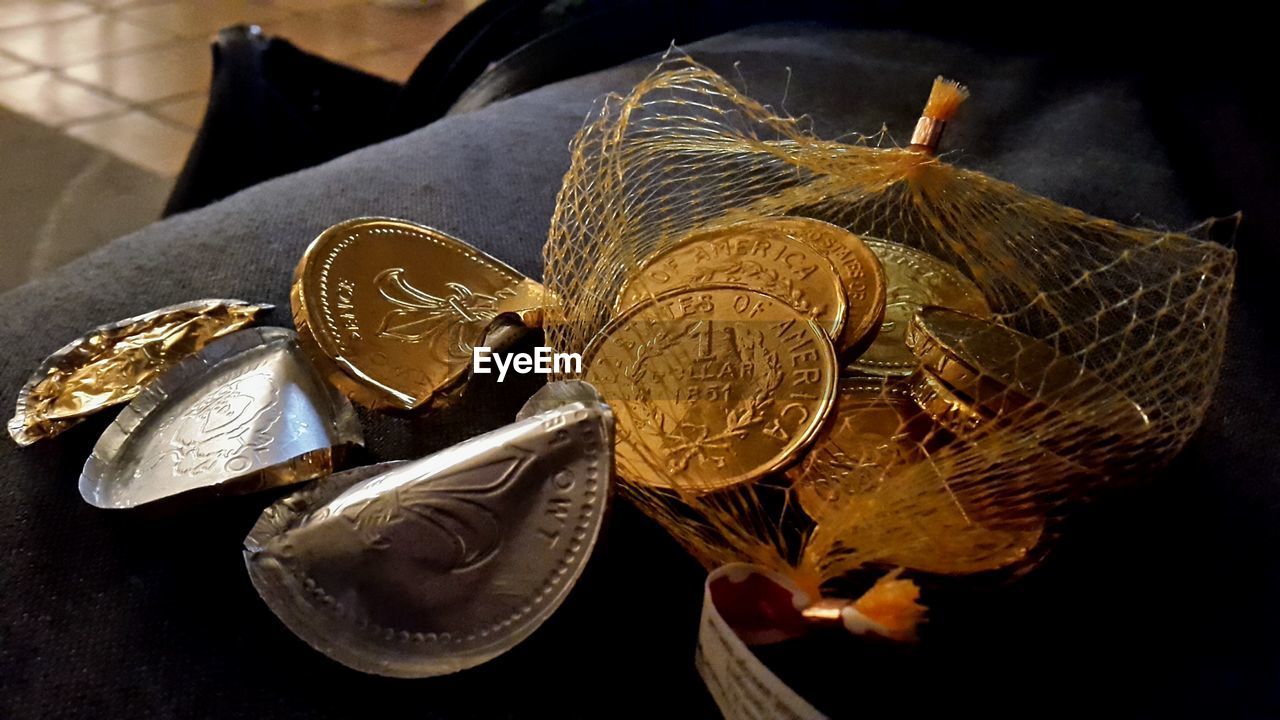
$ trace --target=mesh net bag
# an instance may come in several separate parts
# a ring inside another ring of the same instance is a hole
[[[1218,373],[1234,271],[1234,251],[1188,234],[1140,229],[1089,216],[980,173],[954,167],[927,152],[886,145],[881,134],[838,143],[814,138],[800,123],[746,97],[723,78],[687,58],[668,58],[628,95],[601,99],[577,136],[544,251],[548,342],[559,352],[583,352],[613,315],[620,286],[653,254],[697,230],[768,216],[798,215],[831,222],[858,234],[915,248],[952,264],[980,287],[998,323],[1041,341],[1032,348],[1009,348],[1010,370],[1044,378],[1046,363],[1070,370],[1031,389],[1031,402],[1003,405],[997,422],[916,432],[920,417],[904,411],[899,430],[881,443],[804,458],[809,477],[820,477],[839,497],[812,519],[796,510],[798,486],[780,475],[710,493],[670,467],[659,448],[648,461],[669,480],[665,488],[622,481],[622,490],[708,567],[744,560],[780,571],[815,591],[867,567],[897,567],[930,573],[961,574],[1028,565],[1060,511],[1108,486],[1151,470],[1179,451],[1202,420]],[[1131,422],[1136,405],[1144,421]],[[895,390],[882,380],[885,397]]]

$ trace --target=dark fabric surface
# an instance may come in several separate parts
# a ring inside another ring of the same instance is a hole
[[[1085,513],[1049,564],[1013,587],[938,587],[932,624],[921,647],[905,650],[825,637],[766,651],[780,673],[834,715],[944,711],[1041,717],[1071,711],[1150,716],[1268,716],[1280,712],[1278,533],[1276,328],[1261,306],[1270,256],[1254,243],[1276,229],[1266,182],[1272,173],[1233,99],[1121,67],[1102,69],[1060,58],[985,52],[905,33],[766,26],[715,38],[689,48],[697,58],[746,85],[759,98],[811,116],[821,136],[888,126],[905,139],[933,75],[942,72],[969,82],[975,96],[945,141],[962,165],[983,169],[1099,215],[1181,226],[1210,213],[1257,208],[1258,224],[1241,237],[1241,282],[1221,384],[1210,417],[1186,454],[1151,483]],[[584,579],[558,614],[526,643],[489,665],[448,678],[401,682],[356,674],[326,659],[292,637],[255,596],[241,565],[240,542],[268,496],[227,500],[167,517],[95,510],[80,501],[75,480],[105,417],[28,449],[0,443],[0,717],[506,717],[708,716],[711,710],[691,666],[702,573],[647,521],[620,504]],[[400,215],[458,235],[535,276],[541,272],[539,251],[567,160],[567,143],[598,93],[626,89],[654,66],[652,59],[544,88],[246,191],[212,206],[158,223],[0,299],[0,392],[9,399],[44,355],[94,325],[180,301],[213,295],[275,302],[269,322],[288,326],[288,286],[294,264],[307,242],[326,226],[354,215]],[[480,385],[459,410],[420,421],[369,416],[367,434],[372,459],[418,455],[509,420],[530,387]]]

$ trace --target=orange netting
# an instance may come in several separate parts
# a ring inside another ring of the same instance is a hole
[[[795,509],[797,488],[781,476],[710,493],[669,472],[670,490],[624,482],[622,490],[708,566],[746,560],[787,572],[809,584],[828,582],[867,564],[899,566],[926,572],[965,573],[1018,564],[1043,538],[1046,523],[1066,502],[1088,496],[1104,485],[1158,466],[1179,451],[1202,420],[1219,369],[1234,271],[1234,251],[1187,234],[1126,227],[1026,193],[1013,185],[900,147],[877,147],[882,135],[837,143],[812,137],[798,122],[748,98],[715,73],[685,58],[668,59],[628,95],[604,98],[572,143],[572,156],[545,247],[545,284],[554,299],[545,319],[549,343],[558,351],[582,352],[613,314],[619,289],[647,257],[694,231],[763,216],[802,215],[926,252],[957,267],[980,287],[998,322],[1039,339],[1084,373],[1047,397],[1003,411],[998,421],[947,432],[906,432],[918,418],[902,417],[902,431],[880,443],[829,450],[825,471],[841,497],[812,524]],[[659,473],[667,465],[659,447],[650,460]],[[1044,355],[1031,352],[1013,362],[1044,363]],[[1130,422],[1135,403],[1147,415],[1144,424]]]

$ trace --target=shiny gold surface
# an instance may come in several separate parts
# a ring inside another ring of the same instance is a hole
[[[907,343],[927,370],[975,405],[999,413],[1031,405],[1033,409],[1057,412],[1101,402],[1111,406],[1127,406],[1125,424],[1144,425],[1148,422],[1142,410],[1104,380],[1042,341],[991,321],[945,308],[931,307],[920,310],[908,326]]]
[[[903,463],[917,462],[923,457],[920,442],[928,435],[930,423],[921,414],[904,388],[864,378],[847,378],[840,381],[837,399],[831,417],[802,461],[787,472],[800,505],[811,518],[820,521],[830,512],[839,512],[841,503],[850,497],[874,492],[882,480],[886,468]]]
[[[960,397],[931,371],[922,368],[909,379],[908,386],[911,399],[928,415],[942,427],[954,433],[964,435],[978,428],[987,418],[977,409],[964,399]]]
[[[618,309],[621,313],[645,300],[670,291],[709,285],[735,285],[766,293],[783,300],[821,326],[833,340],[842,339],[848,310],[842,279],[830,261],[811,245],[792,236],[792,229],[804,226],[803,222],[785,218],[746,222],[695,234],[654,255],[624,285],[619,294]],[[838,228],[819,223],[836,233],[849,234]]]
[[[1144,459],[1153,445],[1152,424],[1145,410],[1113,385],[1044,342],[1018,331],[975,317],[942,308],[926,308],[917,313],[908,330],[908,343],[923,363],[923,370],[935,376],[942,386],[971,407],[1002,426],[1015,428],[1021,441],[1049,450],[1079,470],[1104,474],[1128,473],[1148,467]]]
[[[927,253],[899,244],[872,238],[864,238],[865,244],[875,253],[883,267],[888,289],[883,320],[875,339],[864,353],[850,364],[850,369],[869,374],[893,376],[908,376],[918,364],[905,341],[907,326],[917,311],[923,306],[943,306],[987,318],[991,311],[983,294],[975,283],[953,266]]]
[[[435,404],[466,377],[475,345],[482,343],[493,320],[506,312],[526,323],[537,322],[543,287],[499,261],[442,232],[404,221],[384,218],[356,218],[326,229],[308,248],[298,266],[291,293],[294,318],[303,347],[331,381],[355,401],[370,407],[408,410]]]
[[[819,326],[779,299],[748,289],[712,286],[663,295],[633,307],[606,326],[584,353],[585,377],[614,409],[617,429],[617,463],[619,475],[632,483],[699,494],[748,482],[792,463],[814,438],[835,400],[838,367],[831,342]]]
[[[178,361],[199,350],[213,340],[252,323],[257,314],[269,306],[251,304],[237,300],[208,299],[172,306],[99,327],[66,345],[46,359],[19,393],[15,415],[8,423],[9,433],[18,444],[27,445],[44,438],[52,437],[101,409],[131,400],[153,379]]]
[[[840,354],[857,354],[871,342],[884,316],[885,278],[878,260],[859,237],[836,225],[804,217],[775,217],[741,222],[694,235],[648,260],[638,274],[625,284],[619,296],[618,308],[627,308],[644,298],[683,287],[724,283],[744,286],[780,297],[824,326],[831,333]],[[834,314],[827,304],[835,295],[824,269],[829,265],[833,268],[844,304],[838,329]]]
[[[887,279],[884,268],[875,254],[860,236],[830,223],[803,217],[784,217],[761,221],[790,237],[811,246],[830,261],[841,278],[849,307],[844,332],[836,343],[839,353],[846,358],[861,353],[874,341],[885,315]]]

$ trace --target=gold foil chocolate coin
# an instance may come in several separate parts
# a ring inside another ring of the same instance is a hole
[[[494,318],[507,311],[526,318],[528,309],[540,305],[542,286],[497,260],[442,232],[404,221],[384,218],[357,218],[328,228],[308,247],[296,271],[291,297],[295,322],[304,347],[334,384],[356,401],[372,408],[414,409],[438,401],[463,380],[472,361],[472,347],[483,342]]]
[[[965,435],[979,428],[986,419],[982,413],[963,398],[959,396],[932,372],[922,368],[912,375],[908,383],[910,397],[920,408],[941,426],[958,435]]]
[[[1147,444],[1157,441],[1149,431],[1153,427],[1145,411],[1119,389],[1047,343],[1002,325],[944,308],[929,307],[919,311],[909,327],[906,341],[926,369],[964,401],[1000,422],[1018,410],[1036,414],[1034,419],[1019,426],[1031,441],[1079,465],[1097,470],[1125,472],[1144,465]]]
[[[948,483],[952,460],[923,459],[906,465],[899,465],[874,490],[858,495],[849,495],[841,506],[827,511],[814,531],[814,535],[838,533],[841,544],[858,548],[866,562],[876,562],[936,574],[968,574],[994,570],[1022,562],[1039,543],[1044,529],[1044,519],[1038,516],[995,518],[989,520],[976,511],[984,510],[981,499],[958,495]]]
[[[787,235],[785,221],[766,220],[745,222],[695,234],[650,257],[621,289],[617,306],[622,312],[649,298],[675,290],[712,285],[735,285],[766,293],[783,300],[821,326],[833,340],[841,338],[846,323],[847,305],[842,279],[830,261],[810,245]]]
[[[920,310],[908,326],[907,343],[925,368],[976,405],[1000,413],[1032,404],[1039,409],[1064,409],[1102,400],[1118,400],[1120,405],[1128,405],[1129,420],[1135,425],[1146,425],[1147,419],[1142,411],[1107,382],[1053,347],[1033,337],[988,320],[945,308],[929,307]]]
[[[805,217],[779,217],[755,222],[773,231],[807,244],[829,260],[841,278],[845,294],[849,307],[844,331],[836,343],[838,352],[843,356],[852,356],[861,353],[872,343],[880,329],[885,314],[887,278],[882,263],[861,237],[845,229],[829,223]]]
[[[642,299],[665,291],[711,283],[733,284],[767,292],[783,299],[815,319],[831,333],[840,354],[859,353],[873,339],[884,314],[885,278],[877,258],[857,236],[839,227],[810,218],[780,217],[742,222],[696,234],[647,259],[640,271],[624,285],[619,297],[619,308],[626,308]],[[824,277],[820,286],[814,286],[814,267],[832,266],[845,303],[843,325],[837,330],[812,312],[815,298],[833,295]],[[798,251],[797,243],[806,248]]]
[[[835,401],[838,367],[831,341],[819,326],[786,303],[770,295],[742,288],[710,286],[663,295],[635,306],[607,325],[584,352],[585,378],[614,409],[617,435],[616,460],[620,476],[633,483],[694,493],[711,491],[758,479],[793,462],[814,438]]]
[[[907,326],[917,311],[924,306],[948,307],[982,317],[990,316],[991,312],[984,295],[975,283],[953,266],[931,255],[900,244],[872,238],[863,238],[866,244],[879,259],[883,267],[888,287],[883,322],[874,340],[864,353],[849,366],[852,370],[873,375],[892,376],[910,375],[918,362],[905,342]]]
[[[802,461],[787,471],[800,505],[810,517],[818,521],[831,512],[839,512],[842,502],[849,497],[876,492],[886,468],[920,460],[923,455],[922,444],[929,436],[932,424],[913,403],[903,386],[884,384],[874,379],[847,378],[841,380],[836,403],[829,420]]]

